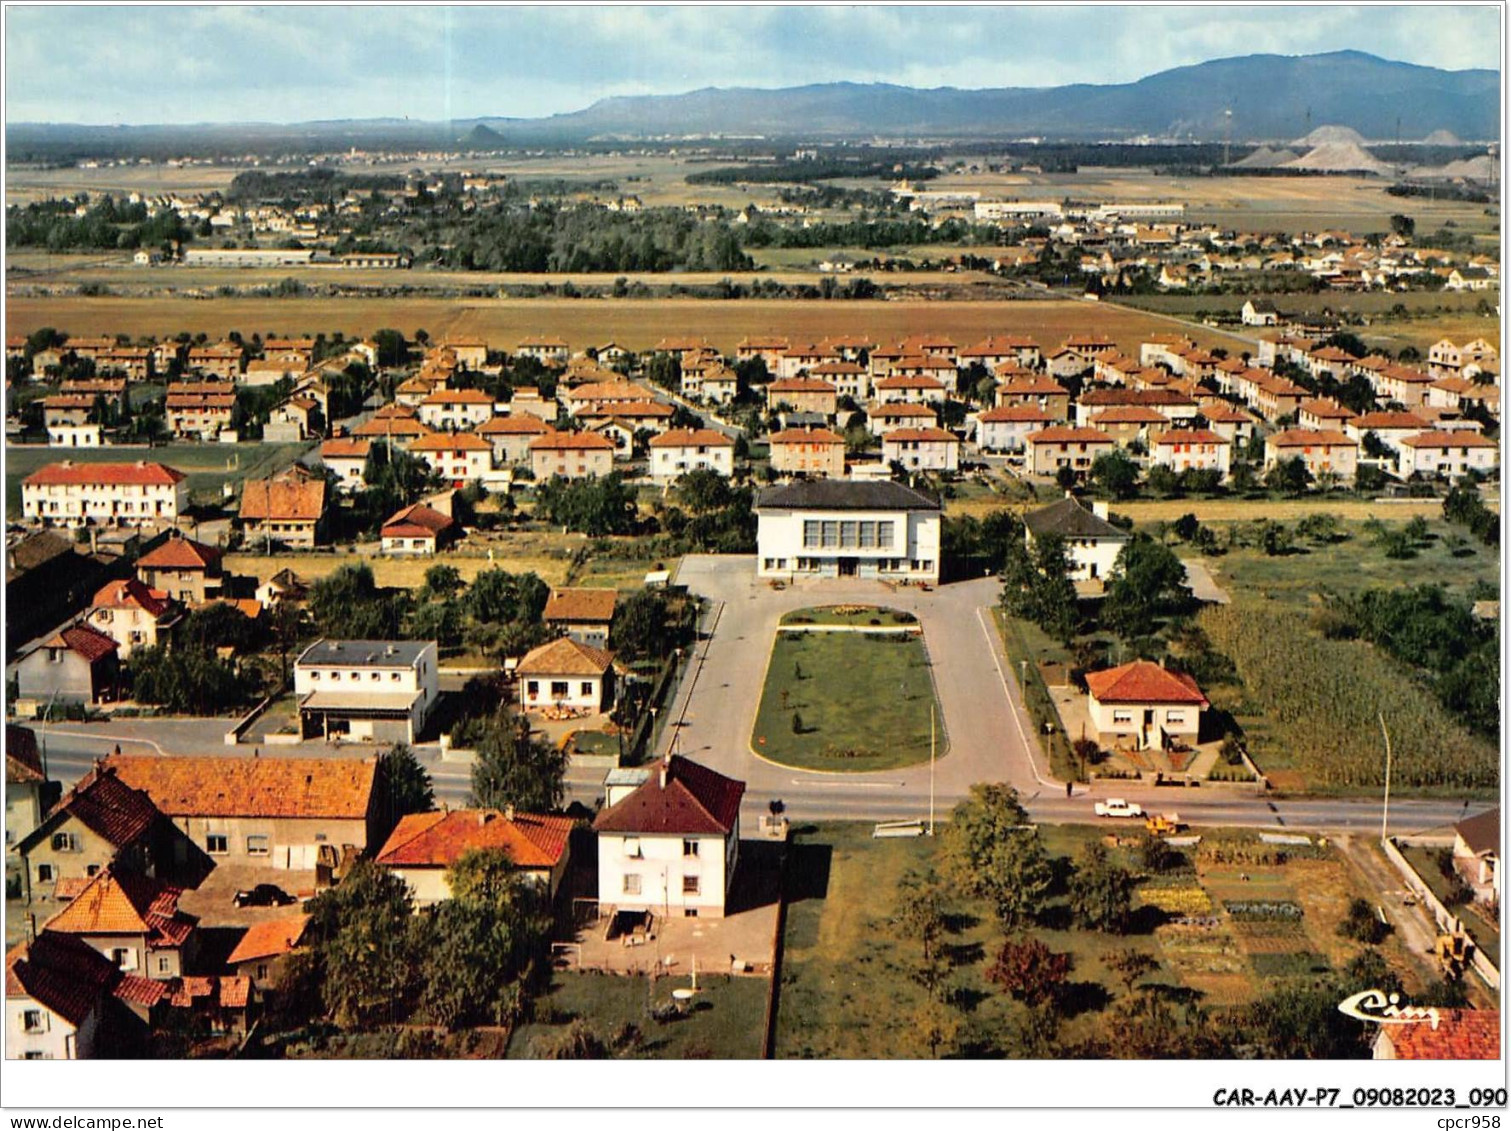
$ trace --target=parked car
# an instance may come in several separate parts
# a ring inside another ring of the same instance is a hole
[[[298,900],[274,884],[262,883],[251,889],[237,891],[232,899],[236,907],[274,907],[294,904]]]
[[[1095,803],[1094,808],[1096,815],[1100,817],[1121,818],[1137,818],[1143,816],[1143,811],[1140,805],[1121,799],[1109,799],[1105,801],[1099,801]]]

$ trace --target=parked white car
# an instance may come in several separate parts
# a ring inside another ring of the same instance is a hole
[[[1109,799],[1105,801],[1099,801],[1095,803],[1094,808],[1096,815],[1100,817],[1121,818],[1137,818],[1143,816],[1143,811],[1140,805],[1121,799]]]

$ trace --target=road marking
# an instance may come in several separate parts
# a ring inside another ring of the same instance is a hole
[[[44,726],[41,730],[44,738],[49,735],[53,736],[64,737],[112,743],[119,745],[130,744],[137,744],[150,746],[160,755],[166,756],[166,752],[156,741],[149,739],[51,729]]]

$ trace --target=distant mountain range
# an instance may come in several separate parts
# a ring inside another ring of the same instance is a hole
[[[1500,132],[1500,74],[1489,69],[1452,71],[1386,60],[1354,50],[1303,56],[1255,55],[1215,60],[1158,73],[1132,83],[967,90],[952,88],[921,89],[887,84],[830,83],[783,89],[710,88],[677,95],[607,98],[579,111],[535,119],[492,117],[435,123],[388,119],[272,124],[101,127],[28,123],[6,125],[11,154],[191,150],[214,142],[309,149],[390,145],[496,149],[518,144],[579,143],[596,139],[709,136],[797,139],[1007,139],[1036,137],[1052,141],[1113,141],[1144,137],[1204,141],[1291,141],[1322,125],[1349,127],[1371,141],[1418,140],[1443,131],[1467,141],[1497,139]]]

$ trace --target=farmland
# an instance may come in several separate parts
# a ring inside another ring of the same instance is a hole
[[[361,336],[389,326],[411,335],[422,327],[436,340],[449,335],[479,335],[498,348],[511,348],[523,337],[542,334],[561,335],[576,349],[613,340],[630,349],[645,350],[667,335],[697,335],[729,354],[748,335],[779,334],[802,340],[835,335],[861,335],[888,342],[909,334],[937,332],[973,342],[989,334],[1018,333],[1032,335],[1049,348],[1074,332],[1098,332],[1134,352],[1147,333],[1171,331],[1171,320],[1142,312],[1067,300],[988,302],[743,300],[724,302],[690,299],[573,299],[295,298],[155,299],[70,296],[13,296],[7,302],[6,335],[27,334],[49,325],[76,335],[115,334],[162,337],[187,331],[219,338],[232,331],[284,335],[324,333]],[[1249,339],[1194,326],[1189,332],[1205,345],[1241,348]]]
[[[939,1054],[1023,1057],[1028,1008],[985,981],[985,971],[1005,935],[990,907],[973,899],[951,898],[941,949],[955,1001],[941,1026],[917,977],[920,947],[897,923],[906,898],[903,877],[940,864],[942,839],[872,840],[869,826],[823,824],[804,829],[795,847],[775,1051],[780,1058],[910,1058],[930,1055],[924,1030],[942,1029],[951,1035]],[[1320,977],[1336,977],[1363,947],[1338,937],[1337,926],[1359,889],[1357,878],[1334,850],[1301,847],[1282,860],[1247,831],[1207,832],[1199,848],[1183,850],[1183,861],[1158,875],[1144,872],[1126,846],[1111,850],[1112,859],[1138,873],[1133,924],[1124,935],[1073,927],[1061,887],[1025,933],[1074,960],[1065,989],[1057,1048],[1100,1038],[1120,1049],[1124,1032],[1139,1025],[1128,1009],[1135,995],[1115,976],[1107,962],[1116,951],[1131,949],[1148,955],[1154,965],[1141,982],[1163,1000],[1184,1000],[1211,1010],[1216,1022],[1279,987],[1310,985]],[[1057,866],[1102,831],[1081,826],[1042,826],[1037,834]],[[1401,944],[1391,937],[1378,951],[1413,989],[1420,984]]]

